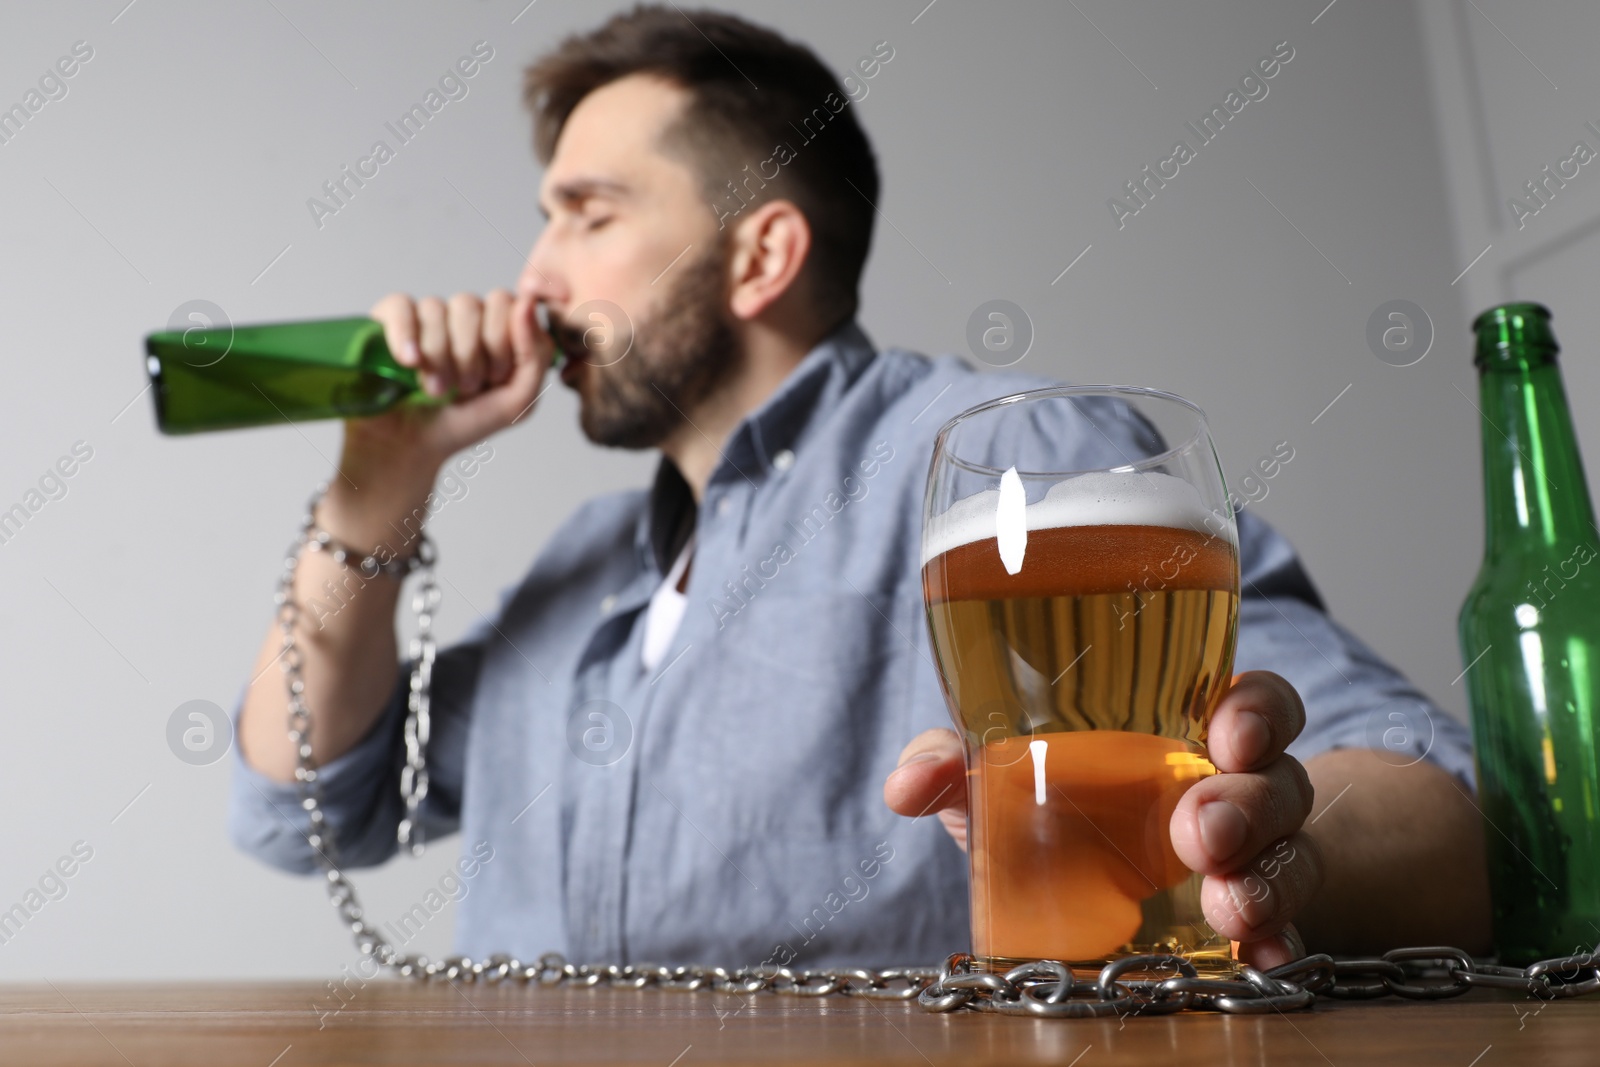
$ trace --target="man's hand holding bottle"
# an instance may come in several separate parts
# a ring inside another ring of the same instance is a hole
[[[539,396],[555,350],[551,338],[536,319],[536,296],[496,288],[483,297],[461,292],[446,300],[431,296],[418,299],[394,292],[378,301],[368,313],[383,325],[387,345],[397,363],[415,370],[424,389],[436,397],[454,391],[450,404],[439,406],[404,406],[373,416],[347,419],[338,476],[332,480],[319,512],[327,528],[352,543],[368,549],[380,541],[394,516],[413,514],[432,488],[438,471],[451,455],[528,416]]]

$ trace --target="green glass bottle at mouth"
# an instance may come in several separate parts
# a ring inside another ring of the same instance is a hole
[[[435,397],[423,388],[415,370],[397,363],[385,342],[383,324],[366,316],[247,325],[199,326],[155,332],[145,337],[146,369],[150,379],[158,428],[165,434],[181,434],[330,418],[363,417],[403,406],[441,406],[455,399],[454,389]],[[559,348],[553,354],[551,369],[558,369],[565,360]]]

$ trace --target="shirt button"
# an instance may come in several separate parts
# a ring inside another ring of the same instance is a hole
[[[616,605],[618,598],[616,594],[607,594],[600,602],[599,609],[602,614],[609,614]]]
[[[772,460],[772,466],[780,472],[788,471],[792,466],[795,460],[794,453],[788,449],[784,449],[775,454]]]
[[[719,500],[716,506],[716,512],[719,517],[726,517],[732,508],[732,502],[728,496],[724,495]]]

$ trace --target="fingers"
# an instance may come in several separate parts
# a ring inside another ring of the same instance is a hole
[[[1201,891],[1202,910],[1215,932],[1242,944],[1260,941],[1283,932],[1292,918],[1309,904],[1323,880],[1323,858],[1314,840],[1303,832],[1296,832],[1262,851],[1242,870],[1231,874],[1204,878]]]
[[[417,344],[419,328],[415,303],[404,293],[391,293],[377,302],[369,312],[369,316],[383,324],[385,333],[385,342],[396,361],[403,366],[417,368],[421,360]]]
[[[1265,939],[1243,943],[1238,946],[1237,957],[1240,961],[1263,972],[1302,958],[1307,954],[1304,941],[1292,922],[1278,933]]]
[[[483,336],[484,314],[483,302],[477,296],[467,293],[458,293],[451,297],[447,309],[447,329],[457,382],[462,395],[469,396],[476,393],[487,378],[487,352]]]
[[[421,358],[418,368],[425,384],[432,388],[432,383],[438,383],[437,392],[442,393],[455,385],[455,376],[448,349],[449,339],[446,323],[447,310],[443,301],[436,297],[428,296],[417,302],[416,311],[418,322],[418,346]]]
[[[532,299],[522,300],[501,287],[480,298],[470,293],[457,293],[447,302],[431,296],[414,301],[404,293],[391,293],[375,304],[369,315],[385,324],[385,339],[397,362],[416,370],[425,389],[438,396],[454,386],[463,398],[510,381],[517,364],[531,360],[540,350],[540,338],[531,323]]]
[[[497,288],[487,294],[483,307],[482,338],[487,357],[487,382],[491,385],[501,385],[511,375],[514,357],[510,324],[514,298],[508,290]]]
[[[1311,811],[1314,790],[1302,765],[1294,757],[1282,756],[1260,772],[1209,775],[1188,788],[1174,809],[1169,828],[1174,849],[1185,866],[1209,876],[1237,871],[1272,842],[1298,831]]]
[[[1293,685],[1279,675],[1266,671],[1249,671],[1235,676],[1233,685],[1221,699],[1208,725],[1206,744],[1211,761],[1223,772],[1251,771],[1271,763],[1303,729],[1305,721],[1304,705]]]
[[[1305,726],[1304,704],[1292,684],[1272,671],[1249,671],[1237,674],[1210,719],[1206,740],[1208,755],[1220,772],[1190,786],[1174,811],[1169,829],[1176,854],[1187,866],[1205,875],[1201,894],[1202,908],[1216,932],[1240,943],[1239,958],[1261,970],[1304,956],[1304,947],[1289,921],[1312,900],[1323,879],[1322,857],[1314,841],[1300,829],[1311,810],[1314,790],[1302,765],[1283,752]]]
[[[887,805],[898,814],[914,817],[949,810],[964,818],[967,800],[964,757],[960,740],[951,729],[931,729],[917,736],[902,751],[897,768],[884,782],[884,798]]]

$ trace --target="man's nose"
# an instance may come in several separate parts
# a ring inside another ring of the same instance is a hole
[[[560,304],[565,296],[565,286],[560,283],[560,277],[552,262],[545,232],[540,237],[529,252],[517,284],[517,293],[522,296],[532,296],[547,304]]]

